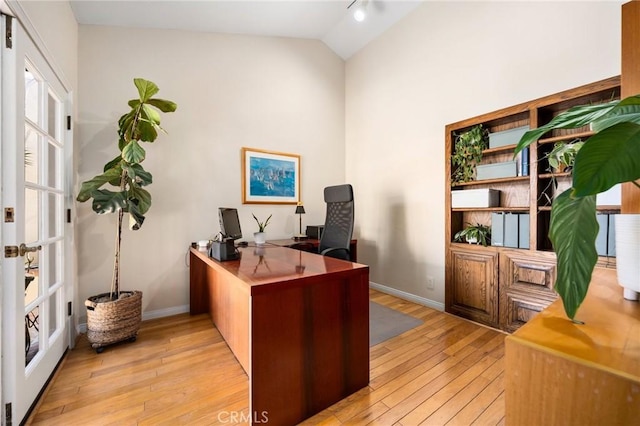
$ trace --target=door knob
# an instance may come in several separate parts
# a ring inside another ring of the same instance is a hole
[[[29,252],[34,252],[38,251],[42,249],[42,246],[40,245],[32,247],[28,247],[25,243],[21,243],[19,247],[19,255],[22,256]]]

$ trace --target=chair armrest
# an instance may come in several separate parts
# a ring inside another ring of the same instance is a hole
[[[351,258],[350,254],[350,250],[345,248],[328,248],[319,253],[322,255],[339,259],[346,260],[350,260]]]

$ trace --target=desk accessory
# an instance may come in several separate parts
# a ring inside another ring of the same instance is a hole
[[[293,237],[295,240],[299,240],[306,239],[307,235],[303,234],[302,231],[302,215],[305,214],[305,210],[303,205],[301,204],[303,203],[298,203],[297,208],[296,206],[295,214],[299,214],[299,233]]]
[[[316,226],[307,226],[306,229],[306,234],[308,238],[317,239],[317,240],[321,239],[322,233],[324,229],[324,225],[318,225]]]
[[[222,237],[222,239],[228,239],[237,240],[243,237],[240,223],[237,208],[219,207],[218,211],[219,221]]]
[[[259,231],[254,233],[254,240],[257,245],[260,245],[265,243],[266,241],[266,237],[265,230],[272,216],[273,215],[269,215],[269,217],[264,222],[260,222],[258,218],[252,212],[252,215],[258,225]]]
[[[236,250],[233,239],[226,239],[221,241],[213,241],[210,248],[209,252],[209,256],[219,261],[235,260],[239,258],[239,252]]]

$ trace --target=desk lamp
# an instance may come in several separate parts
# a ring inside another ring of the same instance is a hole
[[[305,214],[305,210],[303,205],[301,204],[303,203],[298,203],[297,208],[296,206],[295,214],[299,214],[299,234],[298,234],[293,238],[296,240],[306,239],[307,237],[306,235],[302,233],[302,214]]]

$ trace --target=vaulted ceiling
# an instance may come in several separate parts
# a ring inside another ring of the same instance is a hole
[[[421,3],[421,0],[237,0],[214,0],[186,1],[168,0],[146,1],[134,0],[75,0],[70,2],[77,20],[80,24],[169,29],[224,33],[304,38],[321,40],[342,58],[347,59],[394,24]],[[364,5],[367,15],[365,21],[357,22],[353,17],[353,10]]]

